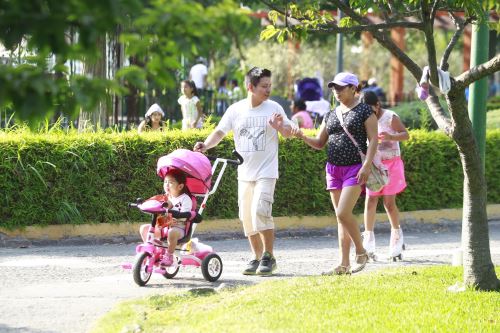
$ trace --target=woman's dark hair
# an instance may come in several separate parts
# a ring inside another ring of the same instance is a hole
[[[198,96],[198,94],[196,86],[194,82],[195,81],[189,80],[183,80],[182,82],[186,84],[191,87],[193,94],[193,96]]]
[[[254,87],[257,86],[260,81],[261,78],[266,77],[271,77],[271,71],[267,69],[263,69],[258,67],[254,67],[248,71],[245,77],[245,82],[247,86],[250,82]]]
[[[376,106],[379,102],[378,96],[373,91],[367,90],[368,91],[364,91],[361,96],[361,102],[371,106]]]

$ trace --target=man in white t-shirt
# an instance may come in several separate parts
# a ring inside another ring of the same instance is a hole
[[[273,255],[274,235],[274,224],[272,214],[272,206],[276,181],[278,177],[278,132],[287,137],[291,137],[298,129],[287,117],[282,107],[276,102],[269,100],[271,89],[271,71],[255,67],[246,74],[246,82],[248,97],[233,104],[228,108],[214,131],[208,136],[204,142],[196,142],[194,151],[204,152],[208,149],[215,147],[229,131],[233,131],[236,150],[242,155],[244,161],[238,168],[238,195],[239,217],[243,224],[245,234],[248,238],[254,257],[242,273],[246,275],[271,275],[276,268],[276,261]]]
[[[203,59],[199,58],[197,62],[190,70],[189,76],[190,80],[194,81],[197,89],[202,90],[206,88],[207,82],[207,78],[208,70],[207,66],[203,63]]]

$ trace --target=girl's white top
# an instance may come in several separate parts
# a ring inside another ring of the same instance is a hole
[[[196,120],[198,116],[198,110],[196,105],[200,101],[198,97],[197,96],[193,96],[189,98],[184,95],[180,96],[178,100],[179,105],[180,103],[183,120],[183,128],[185,128]]]
[[[395,157],[400,156],[400,152],[399,141],[379,141],[378,148],[380,155],[382,160],[387,160]],[[393,117],[398,117],[397,114],[392,111],[384,109],[384,111],[380,119],[378,119],[378,133],[385,132],[393,135],[399,133],[392,128],[392,123]]]

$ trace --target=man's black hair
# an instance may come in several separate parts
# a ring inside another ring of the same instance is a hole
[[[245,77],[245,80],[246,84],[251,83],[254,87],[257,86],[260,81],[261,78],[266,77],[271,77],[271,72],[270,70],[257,67],[254,67],[248,71]]]

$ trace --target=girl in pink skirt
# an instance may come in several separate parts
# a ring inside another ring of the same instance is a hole
[[[379,140],[378,151],[382,159],[383,164],[387,167],[389,175],[389,182],[379,192],[372,192],[366,188],[366,196],[364,216],[364,220],[365,230],[363,234],[363,246],[372,257],[374,257],[375,247],[374,225],[375,225],[376,210],[379,197],[383,195],[383,203],[391,224],[391,233],[389,249],[389,257],[395,260],[397,258],[401,259],[401,254],[404,242],[403,235],[399,221],[399,212],[396,202],[396,196],[406,188],[404,172],[404,165],[400,155],[399,141],[409,140],[409,136],[408,132],[398,116],[393,111],[387,110],[382,108],[377,96],[373,91],[364,91],[362,98],[363,102],[371,107],[378,119],[378,136]]]

